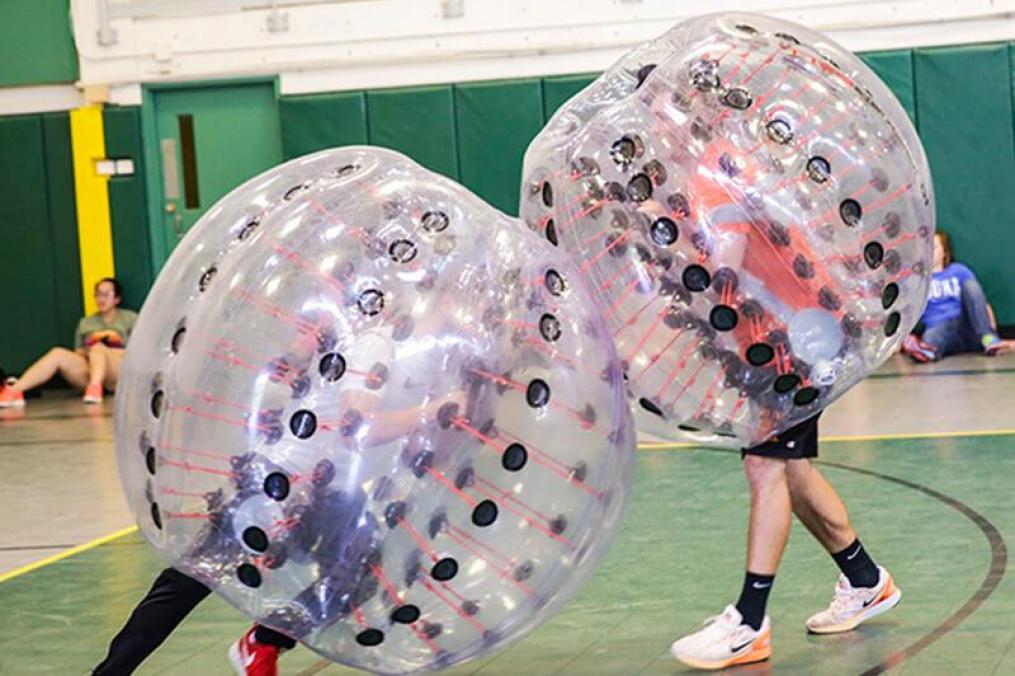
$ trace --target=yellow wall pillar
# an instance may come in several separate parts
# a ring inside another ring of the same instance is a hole
[[[70,121],[78,231],[78,244],[80,256],[83,298],[86,315],[97,311],[93,291],[94,284],[99,278],[115,275],[110,211],[108,196],[108,177],[98,174],[96,162],[105,157],[104,131],[101,105],[90,105],[71,111]]]

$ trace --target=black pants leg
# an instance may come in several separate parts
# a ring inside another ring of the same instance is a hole
[[[169,568],[162,571],[147,594],[135,608],[125,625],[112,641],[106,659],[94,669],[93,676],[115,675],[120,676],[131,674],[145,658],[160,646],[182,621],[211,591],[199,582],[173,569]]]
[[[256,625],[254,640],[262,644],[273,645],[282,650],[290,650],[295,647],[296,641],[289,637],[267,627],[260,625]]]

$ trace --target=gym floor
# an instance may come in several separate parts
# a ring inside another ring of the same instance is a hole
[[[844,497],[862,540],[878,561],[890,569],[904,592],[900,607],[847,635],[816,637],[804,633],[804,618],[828,603],[837,575],[833,562],[797,523],[771,598],[774,652],[772,660],[735,671],[828,674],[864,673],[961,674],[1015,674],[1015,582],[1007,572],[1007,539],[1015,536],[1015,357],[990,359],[968,355],[916,367],[896,358],[830,408],[823,420],[822,469]],[[84,674],[103,657],[106,645],[162,566],[133,530],[119,491],[112,440],[112,403],[89,409],[75,400],[49,392],[22,411],[0,411],[0,510],[9,517],[0,522],[0,604],[7,618],[0,628],[0,674]],[[687,671],[667,655],[670,642],[734,600],[742,575],[747,496],[738,454],[648,442],[641,446],[639,473],[624,527],[600,571],[572,603],[535,633],[500,653],[450,671],[455,674],[673,674]],[[213,594],[138,672],[142,674],[227,674],[226,649],[250,623]],[[358,673],[324,661],[303,647],[283,656],[281,674]]]

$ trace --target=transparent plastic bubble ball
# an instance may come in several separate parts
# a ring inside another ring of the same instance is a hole
[[[580,276],[560,252],[459,186],[391,151],[346,147],[301,158],[260,175],[229,194],[200,220],[172,254],[144,305],[126,355],[116,399],[116,442],[123,487],[144,537],[172,566],[206,584],[243,612],[335,661],[383,674],[444,668],[494,650],[543,623],[589,578],[617,530],[632,478],[634,434],[620,367],[607,329]]]
[[[931,179],[924,152],[906,113],[890,91],[857,57],[820,34],[786,21],[748,14],[713,14],[682,22],[661,37],[634,50],[561,108],[530,146],[524,160],[521,213],[528,226],[571,255],[601,296],[638,412],[639,428],[670,438],[687,438],[739,446],[754,445],[819,412],[891,355],[922,313],[931,267],[935,215]]]

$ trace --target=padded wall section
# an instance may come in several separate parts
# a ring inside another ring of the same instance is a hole
[[[560,76],[543,78],[543,89],[544,119],[548,120],[561,105],[595,80],[599,74],[583,74],[579,75]]]
[[[349,145],[362,145],[368,142],[366,111],[366,95],[362,92],[344,92],[282,98],[279,103],[283,155],[286,160],[328,148]]]
[[[1015,250],[1015,140],[1013,136],[1013,106],[1011,65],[1008,44],[917,50],[914,57],[916,104],[920,133],[931,164],[938,206],[938,225],[952,235],[955,258],[971,267],[981,282],[1001,324],[1015,324],[1015,276],[1011,253]]]
[[[69,0],[1,0],[0,5],[0,87],[74,82],[78,75],[77,55],[71,32]]]
[[[46,173],[46,196],[53,267],[54,295],[54,310],[60,343],[70,345],[78,322],[83,312],[80,271],[80,257],[77,242],[77,225],[69,117],[67,112],[42,115],[43,137]]]
[[[1009,45],[1009,67],[1010,83],[1012,98],[1012,102],[1013,118],[1015,118],[1015,42],[1011,42]],[[1013,134],[1015,134],[1015,119],[1013,119]]]
[[[53,241],[50,228],[46,187],[47,182],[43,123],[41,115],[0,118],[0,173],[0,233],[0,284],[4,290],[4,330],[0,332],[0,364],[7,372],[20,373],[33,360],[55,344],[68,342],[69,336],[61,336],[55,306]],[[60,245],[76,247],[76,241]]]
[[[115,176],[110,179],[108,186],[116,276],[124,286],[123,307],[138,310],[153,282],[145,185],[145,167],[142,147],[140,107],[111,107],[104,110],[104,119],[106,154],[108,158],[133,160],[135,172],[132,176]]]
[[[367,93],[368,136],[370,144],[394,149],[406,154],[427,168],[457,180],[459,176],[454,107],[453,86],[434,86],[372,91]]]
[[[508,82],[495,82],[461,85],[455,87],[459,160],[462,183],[492,205],[509,214],[516,216],[523,154],[531,140],[543,126],[542,86],[539,80],[516,80]]]
[[[892,91],[899,100],[913,122],[917,123],[914,86],[913,59],[912,50],[895,50],[897,51],[874,52],[861,55],[862,60],[879,76]]]

